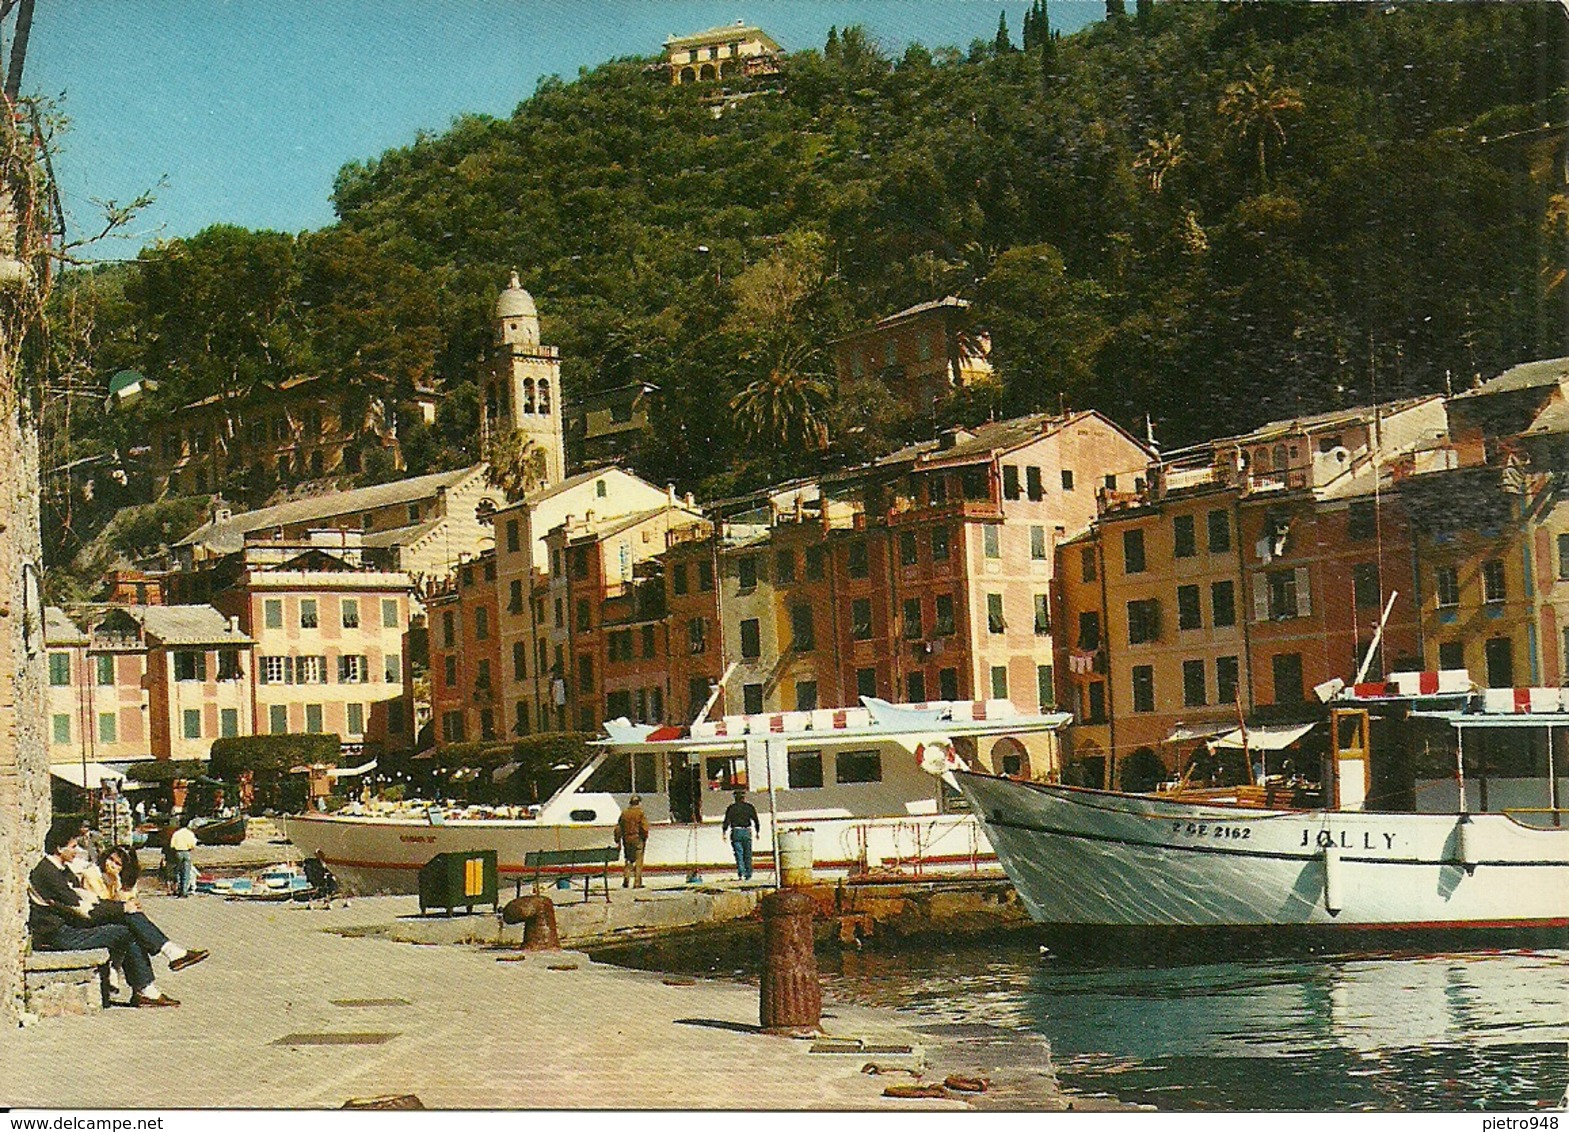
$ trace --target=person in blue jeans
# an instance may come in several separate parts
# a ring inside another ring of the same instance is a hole
[[[733,793],[734,800],[725,812],[722,824],[722,832],[728,831],[735,857],[738,875],[741,880],[750,880],[753,874],[752,859],[753,831],[760,833],[760,820],[755,807],[745,800],[745,790],[737,789]]]

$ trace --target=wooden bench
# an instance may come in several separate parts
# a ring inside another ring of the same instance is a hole
[[[110,1002],[110,955],[107,949],[95,949],[56,951],[32,951],[24,959],[24,1005],[30,1013],[43,1017],[83,1014],[107,1007]]]
[[[619,859],[620,851],[616,845],[600,847],[553,850],[539,850],[527,852],[525,856],[525,867],[534,869],[533,883],[535,891],[539,891],[541,874],[548,870],[569,870],[575,872],[582,866],[598,866],[605,900],[610,901],[609,880],[609,865]],[[585,903],[590,899],[590,887],[593,873],[591,868],[583,872]],[[521,891],[521,879],[517,889]]]

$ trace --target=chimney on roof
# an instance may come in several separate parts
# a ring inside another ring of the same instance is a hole
[[[666,489],[667,503],[673,507],[677,501],[677,496],[674,483],[667,483]]]
[[[685,503],[688,508],[695,508],[695,498],[692,492],[687,492],[684,497]]]
[[[232,634],[238,634],[239,630],[239,618],[235,615],[230,615],[228,622],[228,632]]]
[[[211,516],[214,523],[228,522],[232,517],[232,509],[219,498],[215,497],[212,502]]]
[[[592,508],[585,512],[584,522],[586,526],[592,527],[595,516],[595,512]]]

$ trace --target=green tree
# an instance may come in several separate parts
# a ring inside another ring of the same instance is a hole
[[[1282,119],[1299,114],[1305,109],[1302,97],[1296,87],[1281,85],[1276,81],[1274,64],[1255,69],[1250,63],[1247,68],[1248,77],[1228,83],[1217,105],[1218,113],[1226,120],[1234,133],[1245,141],[1252,140],[1256,154],[1260,191],[1268,192],[1269,183],[1265,148],[1272,141],[1282,145],[1287,138]]]
[[[994,41],[994,49],[998,55],[1010,53],[1013,49],[1006,20],[1006,11],[999,13],[999,22]]]

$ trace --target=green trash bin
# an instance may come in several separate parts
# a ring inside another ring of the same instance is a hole
[[[497,854],[494,850],[440,853],[430,859],[420,870],[418,891],[421,916],[429,909],[441,908],[450,916],[459,907],[471,913],[476,905],[490,905],[494,911],[498,906],[498,877]]]

